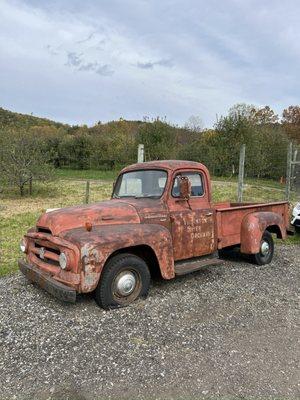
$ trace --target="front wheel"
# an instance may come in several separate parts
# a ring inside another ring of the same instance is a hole
[[[256,264],[260,265],[264,265],[270,263],[272,260],[274,252],[274,242],[271,233],[267,231],[265,231],[262,237],[260,245],[260,252],[253,255],[253,260]]]
[[[95,291],[95,300],[99,306],[105,309],[109,309],[127,306],[138,298],[147,296],[150,284],[150,273],[147,265],[143,259],[131,254],[120,254],[113,257],[109,260],[102,273],[97,287]]]

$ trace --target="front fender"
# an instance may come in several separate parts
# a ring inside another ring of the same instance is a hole
[[[75,241],[81,248],[81,258],[84,267],[81,276],[81,291],[85,292],[93,290],[97,284],[102,270],[109,256],[118,250],[122,250],[133,246],[146,245],[150,247],[154,252],[157,258],[162,277],[169,280],[175,276],[174,269],[174,261],[171,235],[168,229],[162,226],[153,224],[126,224],[124,225],[112,225],[93,227],[92,231],[80,230],[66,235],[65,238],[71,241]],[[87,261],[90,257],[92,262],[88,264],[85,260],[85,256]]]
[[[273,212],[255,212],[247,215],[243,218],[241,226],[241,252],[247,254],[257,254],[260,250],[260,244],[263,232],[268,228],[273,232],[280,232],[280,236],[285,239],[286,233],[284,221],[281,215]]]

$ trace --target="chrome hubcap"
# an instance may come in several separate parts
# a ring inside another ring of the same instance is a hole
[[[136,279],[135,274],[129,271],[125,271],[117,277],[116,282],[115,281],[117,294],[121,296],[127,296],[131,294],[134,290],[136,285]]]
[[[263,255],[264,256],[268,255],[270,250],[270,247],[268,242],[264,241],[263,241],[261,245],[261,252]]]

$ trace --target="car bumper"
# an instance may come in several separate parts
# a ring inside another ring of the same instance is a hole
[[[54,279],[48,274],[47,274],[36,267],[27,263],[23,260],[21,258],[18,262],[20,271],[31,281],[38,284],[42,288],[55,297],[60,300],[73,303],[76,301],[76,291],[72,288],[59,282]]]
[[[299,227],[300,225],[300,216],[296,216],[298,217],[294,217],[291,222],[292,225]]]

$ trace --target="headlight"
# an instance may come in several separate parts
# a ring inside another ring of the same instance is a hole
[[[23,238],[22,240],[21,238],[20,245],[20,250],[24,253],[26,252],[27,248],[27,242],[25,238]]]
[[[67,257],[65,253],[61,252],[59,258],[59,262],[60,266],[62,269],[66,269],[67,265],[68,262]]]

